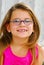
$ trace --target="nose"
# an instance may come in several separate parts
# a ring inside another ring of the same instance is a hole
[[[21,21],[20,24],[20,26],[25,26],[25,25],[24,21]]]

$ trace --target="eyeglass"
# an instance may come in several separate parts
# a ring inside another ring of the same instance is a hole
[[[28,25],[32,23],[33,21],[28,18],[27,18],[24,20],[18,19],[20,18],[14,18],[16,19],[10,22],[12,22],[16,25],[20,25],[22,21],[25,25]]]

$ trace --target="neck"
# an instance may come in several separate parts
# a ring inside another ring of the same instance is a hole
[[[15,53],[17,55],[21,56],[25,56],[28,50],[28,46],[27,48],[26,44],[28,40],[28,38],[20,38],[17,37],[13,38],[13,39],[10,46],[11,46],[13,53]]]
[[[17,46],[25,46],[28,41],[28,38],[24,38],[14,37],[13,36],[12,45]]]

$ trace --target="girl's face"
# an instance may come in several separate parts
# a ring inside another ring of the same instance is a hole
[[[13,36],[21,38],[25,38],[30,36],[32,34],[33,30],[33,22],[31,17],[29,13],[26,11],[19,9],[15,9],[17,10],[13,11],[13,13],[12,13],[10,21],[11,21],[7,27],[8,32],[11,32]]]

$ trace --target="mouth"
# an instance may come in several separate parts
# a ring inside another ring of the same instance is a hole
[[[16,31],[21,32],[27,32],[29,30],[25,29],[19,29]]]

